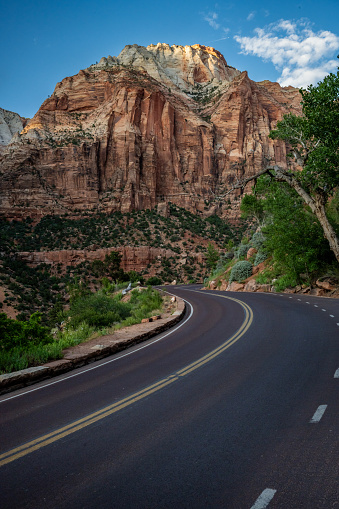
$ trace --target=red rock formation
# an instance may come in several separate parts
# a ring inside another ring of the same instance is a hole
[[[60,263],[65,269],[67,266],[76,265],[85,261],[104,260],[106,255],[114,251],[120,252],[122,256],[121,267],[126,272],[133,270],[139,272],[145,269],[147,265],[153,262],[157,259],[168,258],[177,254],[171,250],[146,246],[136,247],[125,246],[114,248],[105,248],[93,250],[66,250],[23,252],[18,253],[18,257],[22,260],[26,262],[29,266],[36,267],[43,263],[50,265],[55,265]]]
[[[269,140],[268,134],[283,114],[290,111],[300,112],[300,98],[298,90],[268,82],[254,83],[245,73],[228,66],[223,56],[216,50],[199,45],[182,47],[159,44],[147,47],[127,46],[118,57],[103,58],[99,63],[59,82],[51,98],[46,99],[37,113],[21,133],[3,151],[0,157],[1,176],[0,213],[9,218],[17,218],[29,215],[38,218],[47,214],[58,214],[78,210],[126,211],[155,207],[158,203],[170,201],[193,211],[208,213],[218,211],[232,217],[234,213],[224,204],[214,205],[212,198],[237,178],[259,170],[267,158],[284,165],[287,150],[282,142]],[[231,198],[233,203],[238,190]]]

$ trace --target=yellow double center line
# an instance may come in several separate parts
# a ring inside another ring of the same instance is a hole
[[[235,334],[220,346],[191,364],[171,375],[117,402],[87,416],[72,423],[56,430],[0,455],[0,466],[7,464],[65,437],[82,429],[131,405],[136,402],[145,398],[171,384],[207,363],[222,353],[231,346],[243,336],[250,326],[253,320],[253,313],[250,307],[245,303],[237,299],[215,294],[209,294],[234,301],[241,305],[245,313],[245,317],[241,326]]]

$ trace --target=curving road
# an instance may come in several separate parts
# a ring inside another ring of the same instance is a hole
[[[198,286],[172,287],[171,292],[188,300],[186,320],[175,329],[134,348],[57,378],[0,397],[0,462],[1,508],[73,508],[148,509],[169,508],[254,509],[269,508],[324,509],[339,507],[339,302],[335,300],[281,294],[260,294],[200,291]]]

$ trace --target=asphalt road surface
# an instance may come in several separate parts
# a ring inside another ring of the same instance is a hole
[[[172,330],[124,352],[64,375],[0,397],[0,505],[2,509],[32,508],[189,509],[260,509],[264,508],[295,509],[339,508],[339,300],[282,294],[260,294],[200,291],[198,286],[172,287],[170,291],[188,301],[185,320]]]

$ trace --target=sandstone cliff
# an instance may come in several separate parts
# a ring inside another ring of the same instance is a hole
[[[23,128],[26,124],[26,119],[22,118],[16,113],[0,108],[0,148],[5,146],[9,144],[14,134],[21,132]]]
[[[169,201],[195,212],[211,213],[216,211],[231,217],[235,215],[236,192],[228,202],[215,203],[213,199],[225,185],[230,185],[235,179],[259,170],[267,158],[285,165],[286,147],[282,142],[269,140],[268,134],[285,112],[300,113],[300,96],[298,90],[291,87],[281,88],[278,84],[265,81],[256,84],[246,74],[228,66],[223,56],[212,48],[199,45],[189,46],[173,46],[159,44],[146,47],[126,46],[119,56],[102,58],[100,62],[57,84],[53,95],[44,102],[35,116],[0,154],[1,185],[0,198],[0,213],[11,219],[30,215],[37,218],[47,214],[60,214],[70,211],[94,210],[108,212],[118,210],[125,212],[135,209],[153,208],[160,202]]]

